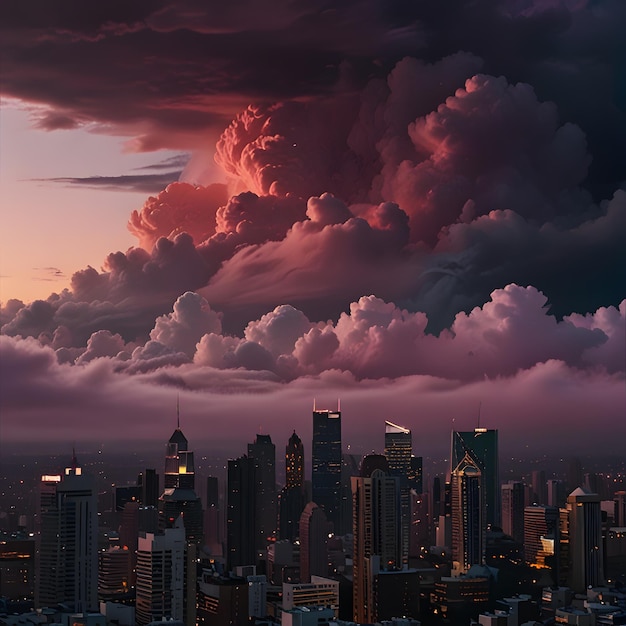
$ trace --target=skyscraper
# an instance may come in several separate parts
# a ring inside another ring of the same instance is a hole
[[[258,551],[262,552],[266,549],[268,538],[274,534],[277,524],[277,498],[276,493],[275,446],[272,442],[270,435],[257,434],[254,443],[248,444],[248,458],[254,462],[255,468],[255,502],[256,510],[255,515],[257,523],[256,530],[255,546]]]
[[[188,442],[178,425],[167,443],[166,450],[164,483],[165,489],[159,500],[159,523],[161,529],[172,528],[179,517],[182,513],[187,543],[199,544],[202,540],[203,532],[203,516],[201,500],[194,490],[195,482],[194,453],[188,449]]]
[[[409,477],[412,473],[412,438],[410,430],[389,421],[385,421],[385,442],[384,453],[389,465],[389,474],[398,478],[400,492],[402,535],[403,563],[408,563],[409,534],[410,516]]]
[[[309,502],[302,513],[299,523],[300,551],[300,582],[307,583],[311,581],[311,576],[328,576],[328,523],[322,509],[315,502]]]
[[[255,513],[256,509],[255,496],[256,492],[255,465],[253,460],[244,455],[237,459],[228,461],[227,510],[227,566],[229,571],[238,566],[256,565],[255,537]]]
[[[369,455],[363,459],[361,476],[352,478],[353,507],[353,532],[354,536],[353,559],[353,620],[359,623],[375,623],[377,619],[376,605],[374,599],[374,579],[380,572],[401,570],[403,566],[399,487],[398,478],[389,475],[387,459],[381,455]]]
[[[304,447],[300,438],[294,431],[288,441],[285,452],[285,462],[286,488],[297,487],[302,488],[304,483]]]
[[[389,465],[389,469],[390,475],[406,478],[409,474],[410,470],[410,462],[412,454],[412,440],[411,431],[406,428],[385,420],[385,442],[384,453]]]
[[[166,529],[162,534],[141,533],[138,540],[136,580],[136,621],[139,626],[143,626],[153,621],[165,618],[177,620],[184,620],[185,588],[185,530],[180,516],[171,528]]]
[[[89,474],[83,472],[74,455],[70,467],[66,468],[63,475],[45,475],[41,477],[37,546],[38,565],[37,570],[36,607],[51,606],[61,603],[71,604],[78,613],[97,609],[97,586],[98,566],[97,543],[97,504],[94,480]]]
[[[451,510],[452,532],[452,557],[455,569],[461,572],[466,572],[472,565],[483,564],[485,555],[486,537],[486,527],[484,523],[485,507],[481,468],[471,453],[467,451],[453,470],[451,476]]]
[[[504,533],[509,535],[517,542],[523,545],[524,539],[524,484],[518,481],[511,481],[501,486],[502,518],[502,529]]]
[[[457,466],[468,452],[480,469],[481,473],[485,504],[485,524],[499,527],[501,510],[500,497],[498,442],[498,430],[477,427],[472,431],[462,432],[454,431],[452,437],[451,470]]]
[[[599,495],[578,487],[567,497],[567,507],[569,514],[569,530],[570,586],[576,592],[582,592],[589,586],[599,586],[604,584],[603,569],[603,545],[600,500]]]
[[[294,431],[289,440],[285,450],[285,468],[286,484],[280,493],[279,504],[279,538],[294,541],[298,535],[300,518],[306,503],[304,489],[304,448],[301,440]]]
[[[341,442],[341,411],[313,410],[312,464],[312,498],[324,511],[329,521],[335,530],[339,529],[341,498],[341,473],[342,465]]]

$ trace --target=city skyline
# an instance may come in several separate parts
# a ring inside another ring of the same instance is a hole
[[[373,0],[357,0],[329,11],[319,4],[211,12],[194,1],[131,7],[110,5],[91,13],[79,4],[63,13],[51,3],[32,11],[30,0],[0,19],[3,70],[0,151],[3,227],[0,232],[0,441],[2,447],[52,445],[110,446],[124,433],[123,447],[156,443],[172,425],[173,405],[179,395],[184,432],[200,446],[232,450],[258,433],[297,433],[309,447],[311,403],[330,410],[342,399],[342,438],[360,453],[382,450],[379,425],[386,420],[410,428],[418,455],[440,454],[451,431],[473,430],[477,420],[498,432],[504,454],[563,453],[623,454],[626,416],[626,166],[625,45],[617,27],[626,10],[617,2],[481,1],[471,10],[460,1],[444,15],[433,0],[405,7]]]

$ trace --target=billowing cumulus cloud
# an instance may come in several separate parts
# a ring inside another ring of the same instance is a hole
[[[14,439],[23,437],[22,423],[47,427],[37,412],[41,406],[79,407],[96,415],[135,393],[141,401],[137,432],[174,387],[187,394],[198,430],[208,423],[202,406],[249,424],[258,418],[240,414],[256,403],[237,394],[265,394],[291,411],[324,389],[342,393],[364,417],[379,416],[387,401],[409,412],[409,395],[422,396],[420,410],[447,424],[451,414],[487,396],[514,431],[515,420],[533,410],[539,423],[563,424],[565,414],[575,421],[601,408],[606,424],[615,423],[617,402],[623,399],[626,241],[626,113],[622,99],[626,42],[618,25],[625,10],[618,0],[593,2],[520,2],[513,0],[441,3],[433,0],[406,5],[354,0],[340,6],[252,3],[208,11],[201,2],[111,5],[88,11],[77,3],[61,14],[28,2],[4,7],[1,27],[5,94],[31,104],[39,129],[85,128],[128,136],[128,150],[199,149],[185,182],[171,183],[130,215],[128,226],[139,245],[109,254],[100,268],[78,269],[66,290],[29,304],[10,299],[1,307],[3,384]],[[35,390],[22,405],[17,398],[27,388]],[[65,423],[75,428],[79,414],[71,413]],[[95,380],[102,386],[89,398]]]

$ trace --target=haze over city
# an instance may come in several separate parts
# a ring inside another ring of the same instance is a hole
[[[260,431],[280,440],[294,429],[308,442],[312,404],[333,409],[341,402],[345,443],[361,454],[380,449],[381,424],[389,418],[413,430],[416,454],[446,454],[451,429],[473,429],[477,422],[499,430],[501,452],[512,455],[623,455],[626,426],[626,43],[622,34],[626,8],[620,1],[493,0],[440,2],[256,3],[208,8],[203,2],[65,3],[3,2],[0,36],[3,63],[0,156],[2,188],[0,386],[0,436],[3,451],[77,448],[157,449],[174,427],[178,397],[183,428],[197,451],[236,450]]]

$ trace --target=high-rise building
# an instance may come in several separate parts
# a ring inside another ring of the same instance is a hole
[[[403,557],[403,563],[408,564],[410,513],[410,493],[409,478],[412,468],[412,438],[410,430],[389,421],[385,421],[385,442],[384,453],[389,465],[389,474],[398,478],[400,493],[402,533]]]
[[[518,481],[510,481],[502,485],[501,490],[502,516],[502,529],[504,533],[510,536],[519,544],[523,544],[524,540],[524,484]]]
[[[100,600],[111,600],[118,596],[126,594],[130,591],[131,583],[130,577],[131,569],[130,565],[131,557],[130,550],[126,547],[122,548],[116,546],[99,553],[98,576],[98,595]]]
[[[152,506],[156,507],[158,505],[159,491],[159,477],[155,469],[147,468],[140,474],[139,474],[137,483],[141,490],[141,504],[144,506]]]
[[[184,620],[185,596],[185,532],[181,517],[179,517],[171,528],[166,529],[162,534],[141,533],[138,540],[136,582],[136,619],[138,626],[144,626],[153,621],[164,619]]]
[[[461,572],[466,572],[472,565],[483,564],[485,555],[486,541],[486,526],[484,522],[485,510],[485,503],[482,468],[470,452],[466,451],[464,455],[453,469],[451,475],[451,511],[452,533],[452,557],[455,570]]]
[[[304,488],[304,448],[301,440],[294,431],[287,444],[285,451],[285,468],[286,484],[279,496],[279,539],[293,541],[298,537],[300,517],[306,504]]]
[[[578,487],[567,497],[567,507],[569,514],[569,555],[570,567],[569,571],[570,587],[576,592],[582,592],[590,586],[596,587],[604,584],[603,567],[603,545],[600,500],[599,495]]]
[[[390,475],[406,478],[409,474],[410,470],[410,462],[412,454],[412,442],[411,431],[406,428],[385,420],[385,441],[384,454],[388,462]]]
[[[422,457],[411,456],[408,480],[410,490],[417,494],[423,494],[423,461]]]
[[[477,427],[472,431],[462,432],[454,431],[452,436],[451,469],[456,468],[468,452],[481,471],[485,505],[485,524],[499,527],[501,510],[500,499],[499,464],[498,449],[498,430]]]
[[[341,476],[342,464],[341,441],[341,411],[313,410],[312,464],[312,498],[324,511],[328,520],[336,531],[339,527],[341,500]]]
[[[533,497],[533,503],[536,504],[543,505],[547,504],[547,484],[545,470],[533,470],[531,473],[531,481]]]
[[[565,504],[566,495],[563,481],[555,479],[549,479],[546,483],[547,491],[547,497],[546,504],[549,506],[563,507]]]
[[[382,571],[397,571],[402,569],[403,563],[399,479],[389,475],[387,459],[381,455],[368,455],[362,461],[361,476],[352,478],[353,507],[353,533],[354,537],[353,558],[353,620],[359,623],[374,623],[378,620],[374,598],[375,577]]]
[[[162,530],[173,527],[178,518],[182,513],[185,530],[187,543],[201,544],[203,537],[203,516],[201,500],[194,490],[195,480],[194,453],[188,449],[188,442],[178,425],[170,438],[166,447],[164,491],[159,500],[159,523]]]
[[[255,539],[257,535],[255,531],[256,493],[255,462],[245,455],[237,459],[228,461],[227,510],[227,566],[229,571],[238,566],[255,565],[256,561]]]
[[[285,462],[286,488],[297,487],[303,488],[304,482],[304,447],[300,437],[294,431],[288,441],[285,452]]]
[[[300,551],[300,580],[305,583],[310,582],[312,576],[327,576],[329,567],[328,550],[328,522],[322,509],[315,502],[309,502],[302,513],[299,523]]]
[[[559,536],[559,509],[551,506],[541,506],[537,505],[524,508],[524,558],[529,565],[539,568],[555,568],[556,564]]]
[[[626,491],[621,490],[614,493],[614,526],[617,527],[622,528],[626,527]]]
[[[43,607],[64,603],[73,606],[75,611],[84,612],[97,609],[97,584],[98,568],[97,545],[97,503],[94,479],[88,474],[83,472],[74,455],[71,466],[65,469],[64,475],[44,475],[41,479],[40,501],[38,521],[36,607]]]
[[[256,508],[255,517],[257,522],[256,527],[255,547],[257,551],[264,552],[267,546],[268,539],[275,534],[277,523],[277,498],[276,491],[275,446],[272,442],[270,435],[257,434],[254,443],[248,444],[248,458],[253,460],[255,467],[255,477],[256,485],[255,504]]]

